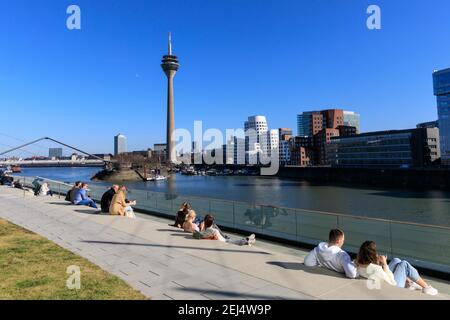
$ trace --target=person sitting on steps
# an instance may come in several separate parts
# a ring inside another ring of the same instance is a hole
[[[190,210],[188,214],[186,215],[186,219],[184,223],[183,224],[183,228],[185,232],[187,232],[192,233],[196,231],[199,232],[200,230],[200,229],[198,225],[194,223],[194,221],[196,217],[196,213],[194,210]]]
[[[174,226],[178,228],[182,228],[186,218],[186,216],[191,208],[190,204],[187,202],[183,202],[178,211],[176,215],[174,224],[170,224],[170,226]]]
[[[97,208],[97,207],[96,203],[92,199],[88,197],[87,193],[88,185],[87,183],[82,183],[80,187],[80,188],[75,189],[74,194],[73,203],[76,205],[83,205],[88,206],[93,208]]]
[[[394,286],[411,290],[420,290],[424,293],[430,295],[437,295],[438,291],[423,280],[420,276],[418,272],[409,262],[395,258],[388,264],[386,255],[378,255],[375,242],[371,241],[365,241],[361,246],[356,259],[356,264],[358,269],[358,273],[364,278],[371,280],[378,284],[382,281]]]
[[[340,273],[344,273],[347,277],[352,279],[357,277],[357,270],[348,253],[341,249],[344,244],[345,238],[344,232],[338,229],[334,229],[329,232],[329,237],[328,242],[322,242],[309,253],[304,259],[305,266],[309,267],[320,266]]]
[[[254,234],[252,234],[248,237],[241,239],[234,240],[232,239],[223,237],[220,231],[214,227],[214,217],[209,214],[205,216],[204,223],[204,230],[199,232],[194,230],[193,236],[197,239],[212,240],[216,240],[228,243],[230,243],[242,246],[247,245],[251,246],[255,244],[256,240]]]

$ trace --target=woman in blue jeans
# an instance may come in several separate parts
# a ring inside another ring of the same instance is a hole
[[[437,290],[433,288],[424,281],[420,276],[418,272],[408,261],[399,259],[400,258],[394,258],[389,264],[389,268],[392,272],[394,274],[394,278],[397,283],[397,287],[406,288],[413,290],[423,290],[423,292],[432,295],[437,294]]]
[[[76,205],[83,205],[88,206],[93,208],[97,208],[96,202],[87,196],[87,190],[88,186],[86,183],[82,183],[80,187],[80,188],[74,190],[74,196],[73,203]]]
[[[437,290],[426,283],[420,276],[418,272],[409,262],[395,258],[387,265],[387,257],[383,255],[379,255],[377,251],[375,242],[371,241],[365,241],[361,246],[359,252],[355,261],[359,275],[365,278],[383,280],[392,285],[402,288],[407,288],[411,290],[423,290],[421,291],[426,294],[433,295],[439,294]]]

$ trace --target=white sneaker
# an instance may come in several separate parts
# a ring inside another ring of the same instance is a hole
[[[414,282],[411,282],[407,288],[408,289],[413,291],[416,290],[422,290],[423,288],[421,286]]]
[[[430,286],[426,288],[424,288],[423,287],[422,292],[429,295],[433,295],[433,296],[438,294],[438,290]]]
[[[247,242],[248,245],[250,246],[254,245],[256,241],[255,236],[253,233],[251,236],[250,234],[250,236],[246,238]]]

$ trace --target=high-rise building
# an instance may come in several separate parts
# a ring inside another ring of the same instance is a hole
[[[168,50],[168,54],[163,56],[161,67],[166,75],[168,80],[167,107],[167,134],[166,138],[167,150],[167,163],[176,163],[176,147],[174,142],[172,138],[175,128],[174,117],[174,104],[173,81],[174,77],[180,66],[178,60],[177,56],[173,55],[172,50],[172,46],[171,35],[169,32]]]
[[[441,164],[445,166],[450,166],[450,68],[442,70],[433,72],[434,93],[437,97],[438,120],[439,124],[440,143],[441,159]]]
[[[114,155],[116,156],[122,153],[128,152],[127,151],[127,143],[125,135],[119,134],[114,137]]]
[[[312,138],[312,150],[308,150],[305,146],[304,153],[306,159],[302,162],[314,165],[326,165],[328,162],[327,157],[326,146],[330,141],[330,137],[339,136],[341,132],[348,136],[359,132],[360,122],[360,116],[352,111],[345,111],[341,109],[325,109],[327,110],[315,111],[308,111],[297,115],[297,128],[299,137],[308,137]],[[301,161],[299,156],[292,156],[293,161]],[[296,153],[302,152],[299,148],[295,147]]]
[[[258,116],[249,116],[248,119],[244,124],[245,138],[245,148],[246,164],[259,164],[260,160],[260,154],[263,149],[261,146],[262,141],[262,137],[264,137],[264,141],[266,141],[268,129],[267,121],[265,116],[256,115]]]
[[[301,114],[297,115],[297,136],[312,136],[319,132],[323,127],[323,114],[317,111],[311,111],[309,112],[304,112]]]
[[[357,128],[356,129],[356,133],[359,134],[360,132],[360,115],[352,111],[345,111],[344,109],[343,114],[344,121],[343,124],[344,126],[353,127]]]
[[[63,149],[61,148],[49,148],[49,157],[50,159],[55,158],[57,159],[62,158]]]

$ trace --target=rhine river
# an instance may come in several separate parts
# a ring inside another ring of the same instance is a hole
[[[315,210],[336,213],[414,222],[444,226],[450,226],[450,191],[432,190],[392,189],[347,185],[322,185],[271,177],[215,176],[187,176],[176,174],[166,181],[148,182],[135,182],[126,184],[128,188],[183,195],[240,201],[259,204],[281,206],[292,208]],[[20,175],[27,176],[39,176],[71,183],[77,180],[85,181],[91,184],[106,184],[90,182],[90,177],[100,170],[99,168],[24,168]]]

